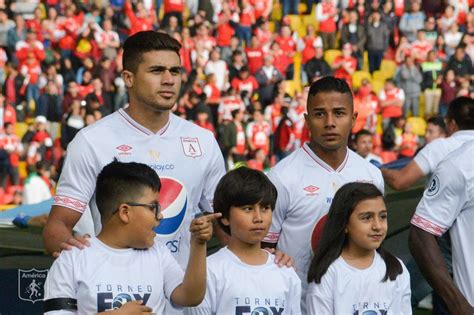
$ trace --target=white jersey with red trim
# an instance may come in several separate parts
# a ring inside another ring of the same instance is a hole
[[[474,139],[474,130],[462,130],[456,132],[447,138],[443,138],[437,139],[426,145],[414,158],[415,163],[417,164],[422,171],[424,175],[426,175],[433,172],[442,160],[451,152],[455,150],[462,145],[466,141]]]
[[[94,192],[98,173],[115,158],[122,162],[138,162],[146,164],[157,172],[161,180],[160,202],[162,206],[164,218],[156,231],[181,266],[186,267],[189,254],[190,232],[188,231],[192,218],[203,211],[213,212],[212,201],[216,185],[225,172],[223,157],[212,133],[172,114],[167,124],[156,135],[136,122],[122,109],[79,131],[68,147],[65,163],[58,185],[54,202],[55,205],[67,207],[81,213],[91,210],[96,234],[101,230],[100,215],[97,209]]]
[[[312,249],[320,234],[322,225],[325,221],[333,198],[337,190],[343,185],[350,182],[371,182],[384,193],[384,183],[380,170],[349,149],[342,164],[335,170],[323,161],[310,149],[307,142],[302,147],[281,161],[271,169],[268,176],[275,185],[278,191],[277,203],[273,212],[273,220],[269,233],[263,242],[277,243],[277,248],[294,258],[297,273],[302,281],[303,289],[302,296],[305,296],[307,284],[307,274],[310,262],[313,255]],[[302,311],[305,311],[303,304]]]
[[[474,306],[474,270],[472,266],[474,259],[474,243],[472,239],[472,229],[474,225],[474,163],[472,159],[474,155],[474,136],[471,141],[466,142],[456,150],[450,153],[439,165],[435,171],[411,221],[412,224],[423,230],[436,236],[440,236],[449,230],[452,244],[452,257],[454,276],[454,282],[470,304]]]

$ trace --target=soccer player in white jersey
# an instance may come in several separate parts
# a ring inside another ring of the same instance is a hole
[[[474,244],[472,236],[472,229],[474,225],[474,133],[470,140],[465,142],[457,149],[449,154],[437,167],[411,221],[409,240],[410,250],[419,267],[434,290],[444,301],[450,314],[474,314]],[[449,273],[436,239],[449,231],[452,247],[452,261],[454,277],[454,282]],[[468,125],[474,125],[474,106],[464,106],[462,113],[464,117],[462,127]]]
[[[414,159],[403,168],[399,170],[388,169],[382,168],[382,173],[385,180],[388,185],[397,190],[407,189],[423,177],[434,171],[438,165],[448,154],[456,149],[466,141],[472,138],[474,134],[474,124],[464,124],[463,122],[466,118],[463,111],[465,107],[474,107],[474,100],[469,97],[458,97],[449,104],[448,111],[446,118],[446,128],[449,137],[437,139],[429,143],[422,149],[417,154]]]
[[[130,105],[126,108],[120,110],[81,130],[68,147],[66,160],[57,188],[53,206],[43,236],[47,251],[53,253],[61,250],[87,246],[87,239],[72,236],[72,230],[83,214],[91,209],[96,235],[101,229],[100,215],[97,210],[94,193],[96,176],[102,168],[116,157],[121,161],[126,162],[134,161],[149,165],[160,175],[163,185],[161,196],[164,220],[156,232],[183,268],[186,266],[189,254],[190,234],[188,230],[192,218],[197,214],[205,211],[212,212],[212,200],[215,187],[225,171],[223,158],[213,134],[169,112],[177,100],[181,84],[181,67],[179,54],[180,44],[167,34],[151,31],[137,33],[127,39],[124,44],[122,77],[128,90]]]
[[[46,314],[94,314],[106,312],[108,314],[142,314],[150,312],[164,315],[165,301],[170,300],[174,306],[189,306],[198,305],[204,297],[206,285],[206,242],[212,237],[212,221],[222,214],[211,214],[192,220],[190,228],[192,235],[189,263],[185,274],[166,247],[156,239],[153,228],[157,226],[162,218],[158,195],[161,187],[160,179],[154,170],[141,163],[123,163],[116,160],[102,168],[97,179],[96,200],[103,226],[98,236],[90,239],[91,246],[83,250],[76,248],[70,251],[63,251],[51,267],[45,283],[44,309]]]
[[[266,246],[274,246],[294,258],[296,270],[302,282],[304,297],[307,285],[306,278],[310,261],[312,256],[312,244],[317,239],[335,193],[337,189],[346,183],[357,181],[374,183],[380,191],[384,191],[383,179],[380,172],[375,166],[347,148],[348,139],[357,115],[353,110],[353,101],[352,92],[345,81],[332,77],[324,77],[312,83],[307,102],[307,112],[305,119],[311,134],[310,141],[281,161],[267,174],[278,190],[278,196],[271,227],[269,233],[264,241]],[[302,303],[302,312],[305,312],[303,298]]]
[[[280,268],[273,262],[274,258],[269,252],[261,248],[261,242],[266,235],[270,226],[272,218],[272,210],[275,204],[277,196],[276,188],[262,172],[244,167],[240,167],[226,174],[217,185],[214,200],[215,215],[221,212],[222,216],[218,221],[221,226],[231,237],[229,244],[208,258],[207,281],[206,295],[203,302],[195,308],[186,309],[185,314],[191,315],[228,314],[242,315],[247,314],[300,314],[301,283],[294,269],[286,267]]]
[[[387,221],[388,214],[382,194],[373,184],[365,183],[348,183],[341,187],[334,197],[322,235],[317,245],[318,249],[311,263],[308,275],[307,314],[384,314],[411,315],[410,294],[410,276],[403,263],[391,254],[383,249],[381,245],[386,236],[388,228]]]

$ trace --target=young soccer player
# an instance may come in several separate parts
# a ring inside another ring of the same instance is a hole
[[[207,287],[205,299],[198,307],[186,309],[186,314],[300,314],[301,283],[296,273],[292,268],[284,267],[280,268],[275,264],[273,255],[261,248],[261,242],[267,233],[272,219],[272,210],[275,205],[277,194],[276,188],[262,172],[242,167],[228,173],[222,178],[217,186],[214,198],[214,212],[223,214],[218,224],[231,236],[229,245],[208,258],[208,268]]]
[[[402,262],[381,247],[387,232],[387,212],[382,194],[373,184],[352,182],[344,185],[336,193],[330,208],[327,221],[320,239],[316,253],[311,263],[308,276],[309,285],[306,300],[308,314],[385,314],[411,314],[410,293],[410,276]]]
[[[184,273],[165,245],[157,241],[153,228],[159,225],[162,216],[157,198],[161,185],[160,179],[153,169],[141,163],[124,163],[115,161],[105,166],[98,176],[96,186],[96,199],[101,218],[103,229],[96,237],[90,239],[90,246],[82,250],[75,248],[69,251],[63,251],[57,260],[53,263],[45,283],[45,313],[76,314],[94,314],[112,310],[116,314],[142,314],[148,312],[164,315],[165,301],[169,299],[174,306],[189,306],[198,305],[204,297],[206,281],[206,243],[212,236],[212,220],[221,214],[213,214],[193,220],[189,229],[192,234],[188,267]]]

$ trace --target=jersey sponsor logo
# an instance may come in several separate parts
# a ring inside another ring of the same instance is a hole
[[[26,270],[18,269],[18,297],[22,300],[32,302],[33,304],[38,301],[42,301],[44,297],[44,284],[47,276],[48,270],[39,270],[32,268],[34,269]]]
[[[174,170],[175,166],[174,164],[149,164],[147,165],[153,169],[158,172],[161,171],[169,171]]]
[[[181,142],[184,154],[187,156],[194,158],[202,156],[202,153],[198,138],[185,137],[181,137]]]
[[[311,235],[311,246],[313,253],[315,253],[317,249],[318,244],[325,226],[328,216],[329,215],[325,214],[319,219],[315,225],[315,226]]]
[[[237,297],[234,299],[235,305],[235,315],[279,315],[284,313],[286,301],[287,300],[275,298],[263,298]]]
[[[384,302],[360,302],[357,304],[353,304],[353,315],[386,315],[388,314],[388,310],[390,306],[388,305]]]
[[[132,152],[129,152],[134,148],[130,146],[125,144],[123,144],[116,147],[117,150],[119,155],[131,155]]]
[[[432,176],[430,183],[426,191],[427,196],[433,196],[437,194],[439,190],[440,186],[440,181],[437,175],[433,175],[435,176]]]
[[[150,285],[128,285],[96,284],[97,294],[97,312],[103,312],[109,310],[115,310],[121,308],[125,304],[132,301],[143,301],[144,306],[147,303],[153,291],[153,287]]]
[[[176,238],[177,235],[183,223],[186,216],[188,199],[187,191],[184,185],[176,179],[168,177],[161,177],[161,182],[162,186],[159,195],[162,208],[163,219],[161,220],[160,225],[154,230],[172,253],[179,252],[180,246],[180,238]]]
[[[313,185],[310,185],[303,188],[303,189],[307,194],[305,195],[309,196],[313,196],[318,194],[319,187],[317,187]]]

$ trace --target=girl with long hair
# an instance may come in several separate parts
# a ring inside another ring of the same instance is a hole
[[[372,184],[358,182],[345,184],[336,193],[329,211],[327,221],[318,243],[315,255],[311,263],[308,276],[307,307],[308,314],[368,314],[372,311],[376,314],[411,314],[410,291],[410,279],[408,271],[401,261],[380,246],[387,234],[387,212],[382,193]]]

